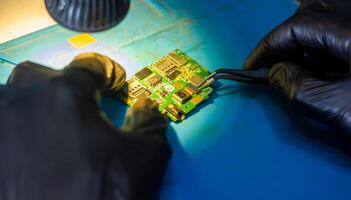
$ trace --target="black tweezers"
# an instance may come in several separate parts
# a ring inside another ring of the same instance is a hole
[[[222,68],[217,70],[211,74],[199,84],[199,87],[205,87],[211,84],[216,80],[225,79],[223,80],[228,80],[245,83],[252,84],[268,84],[269,69],[265,68],[263,68],[255,70],[232,69],[226,69]]]
[[[262,69],[253,70],[233,69],[219,69],[215,71],[213,78],[216,80],[222,79],[229,80],[246,83],[253,84],[266,84],[268,83],[269,69],[265,68],[260,68]]]

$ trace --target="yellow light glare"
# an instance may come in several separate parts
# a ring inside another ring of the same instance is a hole
[[[90,45],[95,43],[96,41],[96,40],[91,34],[85,33],[83,34],[77,35],[72,37],[68,39],[68,41],[71,45],[73,47],[77,49],[85,48],[86,47]]]

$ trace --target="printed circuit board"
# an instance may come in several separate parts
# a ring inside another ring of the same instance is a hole
[[[139,96],[143,94],[147,94],[148,98],[158,103],[160,112],[167,115],[172,121],[181,121],[185,119],[186,115],[196,108],[199,104],[209,97],[213,90],[209,85],[203,85],[204,80],[210,75],[209,71],[194,60],[181,51],[177,49],[153,64],[142,69],[129,79],[124,86],[120,97],[128,106],[132,106],[137,101]]]

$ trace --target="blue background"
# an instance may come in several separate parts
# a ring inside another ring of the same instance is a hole
[[[170,123],[168,134],[174,152],[162,186],[161,200],[203,199],[351,199],[351,191],[349,185],[351,179],[350,144],[345,138],[338,137],[302,117],[288,106],[286,101],[278,96],[268,87],[256,87],[227,82],[221,82],[216,85],[217,91],[211,98],[186,120],[180,124]],[[59,69],[69,62],[79,52],[94,51],[106,54],[120,62],[127,70],[129,76],[138,69],[151,63],[176,48],[183,50],[197,61],[211,70],[221,67],[241,68],[248,54],[258,41],[269,31],[290,16],[296,8],[296,4],[291,0],[168,0],[134,0],[127,18],[118,26],[105,32],[93,34],[98,42],[84,49],[75,49],[67,42],[67,38],[79,34],[57,26],[53,26],[0,45],[0,82],[4,83],[15,64],[25,60],[32,60]],[[121,125],[126,107],[114,98],[105,98],[101,106],[117,126]]]

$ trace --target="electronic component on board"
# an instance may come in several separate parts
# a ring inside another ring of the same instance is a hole
[[[198,96],[194,97],[192,100],[191,98],[191,103],[195,105],[201,104],[200,103],[204,100],[206,100],[201,96]]]
[[[134,79],[132,79],[128,81],[127,80],[126,85],[124,90],[127,90],[128,97],[129,95],[131,98],[135,98],[139,96],[146,91],[144,87],[138,82],[133,80]]]
[[[193,84],[194,86],[199,87],[204,79],[205,78],[203,78],[197,74],[192,74],[194,75],[189,78],[189,82]]]
[[[180,110],[178,107],[173,104],[171,104],[165,109],[178,120],[183,120],[185,119],[185,115],[184,111]]]
[[[181,66],[187,63],[187,60],[180,56],[175,53],[171,53],[167,56],[169,57],[180,66]]]
[[[135,74],[136,77],[141,80],[145,79],[147,77],[152,74],[152,71],[147,67],[144,68]]]
[[[176,70],[169,75],[166,77],[169,78],[171,80],[173,80],[177,78],[179,74],[180,76],[181,72],[177,70]]]
[[[158,63],[154,64],[154,65],[157,69],[161,71],[162,74],[167,75],[171,74],[176,67],[177,69],[177,66],[175,62],[171,60],[163,59],[165,60],[163,60]]]
[[[200,89],[195,86],[191,83],[190,83],[186,86],[185,91],[186,91],[192,95],[194,94],[198,94],[200,91]]]
[[[184,103],[191,98],[191,95],[185,91],[179,90],[181,91],[179,91],[172,96],[175,101],[180,104],[183,104]]]
[[[156,74],[154,75],[149,78],[148,77],[147,83],[151,86],[155,86],[159,83],[161,82],[162,78],[160,75]]]

